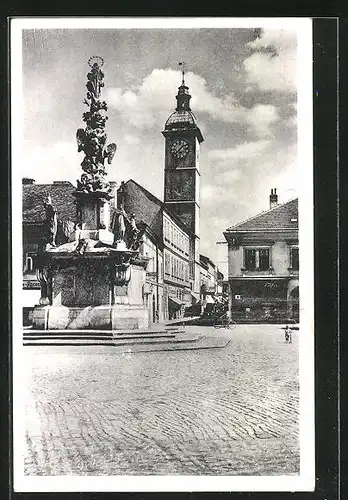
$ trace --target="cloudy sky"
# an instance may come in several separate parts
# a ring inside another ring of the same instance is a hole
[[[108,141],[117,143],[118,149],[109,171],[109,179],[119,181],[132,178],[163,200],[164,156],[164,139],[161,133],[167,118],[175,110],[177,89],[182,81],[177,62],[185,61],[187,65],[186,81],[192,95],[191,106],[204,137],[201,152],[201,252],[221,263],[220,267],[224,270],[225,251],[215,243],[224,239],[222,233],[227,227],[268,208],[268,198],[271,188],[277,188],[280,203],[297,196],[297,131],[296,32],[278,29],[262,29],[255,25],[255,29],[234,28],[228,29],[31,29],[23,31],[24,161],[22,175],[34,178],[38,184],[58,180],[69,180],[75,184],[81,173],[83,154],[77,152],[75,137],[76,129],[84,126],[82,118],[88,58],[98,54],[104,59],[105,85],[103,97],[109,105],[107,128]]]

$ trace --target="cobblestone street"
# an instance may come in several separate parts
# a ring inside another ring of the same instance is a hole
[[[285,344],[281,325],[238,325],[235,330],[215,330],[209,327],[186,327],[188,332],[199,332],[209,336],[228,336],[231,340],[226,348],[169,352],[149,352],[116,354],[111,346],[24,346],[28,375],[28,387],[26,391],[26,443],[25,474],[30,475],[130,475],[160,474],[223,475],[266,475],[299,473],[299,434],[298,331],[294,332],[292,344]]]

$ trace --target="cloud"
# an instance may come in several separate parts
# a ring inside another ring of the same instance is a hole
[[[106,91],[106,99],[111,107],[118,113],[123,121],[139,129],[154,128],[152,127],[163,128],[166,120],[176,105],[175,96],[180,80],[180,72],[169,69],[155,69],[144,78],[140,84],[129,89],[111,88]],[[201,115],[207,115],[212,119],[227,123],[241,123],[250,131],[261,137],[271,135],[271,126],[279,119],[276,107],[272,105],[257,104],[251,108],[242,107],[233,95],[229,94],[221,98],[214,95],[208,88],[206,80],[199,75],[189,72],[185,77],[192,93],[191,105],[193,110]]]
[[[140,144],[141,142],[140,138],[134,135],[130,134],[125,134],[121,140],[121,143],[124,143],[131,146],[135,146]]]
[[[201,241],[210,240],[212,235],[216,241],[223,238],[222,233],[226,228],[260,212],[268,209],[270,188],[277,188],[280,203],[296,196],[298,182],[296,145],[288,146],[274,140],[261,140],[257,141],[244,142],[232,148],[210,150],[207,154],[207,164],[202,172],[201,211],[202,218],[201,229]]]
[[[244,66],[247,73],[247,77],[248,83],[256,85],[260,90],[264,91],[277,90],[277,91],[292,92],[296,91],[297,85],[296,52],[296,35],[293,31],[277,30],[263,30],[260,37],[248,44],[248,47],[255,52],[251,56],[244,60]]]
[[[258,104],[248,111],[246,119],[250,126],[257,136],[262,137],[273,137],[272,127],[279,119],[279,115],[276,107],[272,105]]]
[[[243,160],[248,161],[252,160],[256,157],[263,153],[268,149],[271,144],[271,140],[262,140],[258,141],[250,142],[245,142],[238,145],[234,148],[218,149],[214,150],[210,150],[207,155],[209,159],[216,161],[221,165],[227,164],[232,160]]]
[[[38,145],[32,146],[29,140],[29,144],[24,142],[25,168],[22,172],[22,177],[29,175],[39,183],[49,183],[55,180],[66,180],[76,184],[76,179],[80,177],[82,171],[80,165],[83,158],[77,151],[77,147],[75,142],[58,142],[46,146]]]

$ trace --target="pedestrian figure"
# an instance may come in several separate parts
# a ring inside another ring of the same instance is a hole
[[[156,322],[159,323],[159,313],[157,309],[155,314],[156,316]]]
[[[287,325],[286,324],[285,331],[285,342],[290,343],[292,343],[291,330],[289,326]]]

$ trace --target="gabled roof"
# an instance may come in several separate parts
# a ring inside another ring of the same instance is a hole
[[[124,183],[125,189],[125,209],[127,213],[135,213],[136,219],[145,223],[160,237],[162,237],[162,210],[169,215],[180,228],[188,234],[190,234],[190,230],[180,221],[176,215],[172,213],[164,203],[142,186],[132,179],[130,179]]]
[[[298,229],[298,200],[297,198],[276,206],[264,212],[258,214],[227,229],[226,232],[234,231],[237,232],[262,231],[267,231],[287,229]]]
[[[162,236],[162,217],[161,213],[162,205],[161,201],[132,179],[131,179],[124,183],[124,195],[125,211],[129,214],[134,213],[137,221],[145,223],[160,240]]]
[[[57,211],[57,216],[59,220],[64,221],[70,220],[75,222],[76,216],[76,212],[75,199],[72,193],[77,189],[69,182],[61,182],[57,181],[52,184],[22,184],[22,191],[23,195],[22,198],[23,222],[32,223],[39,223],[44,221],[46,217],[43,201],[49,194],[52,200],[52,204]]]

